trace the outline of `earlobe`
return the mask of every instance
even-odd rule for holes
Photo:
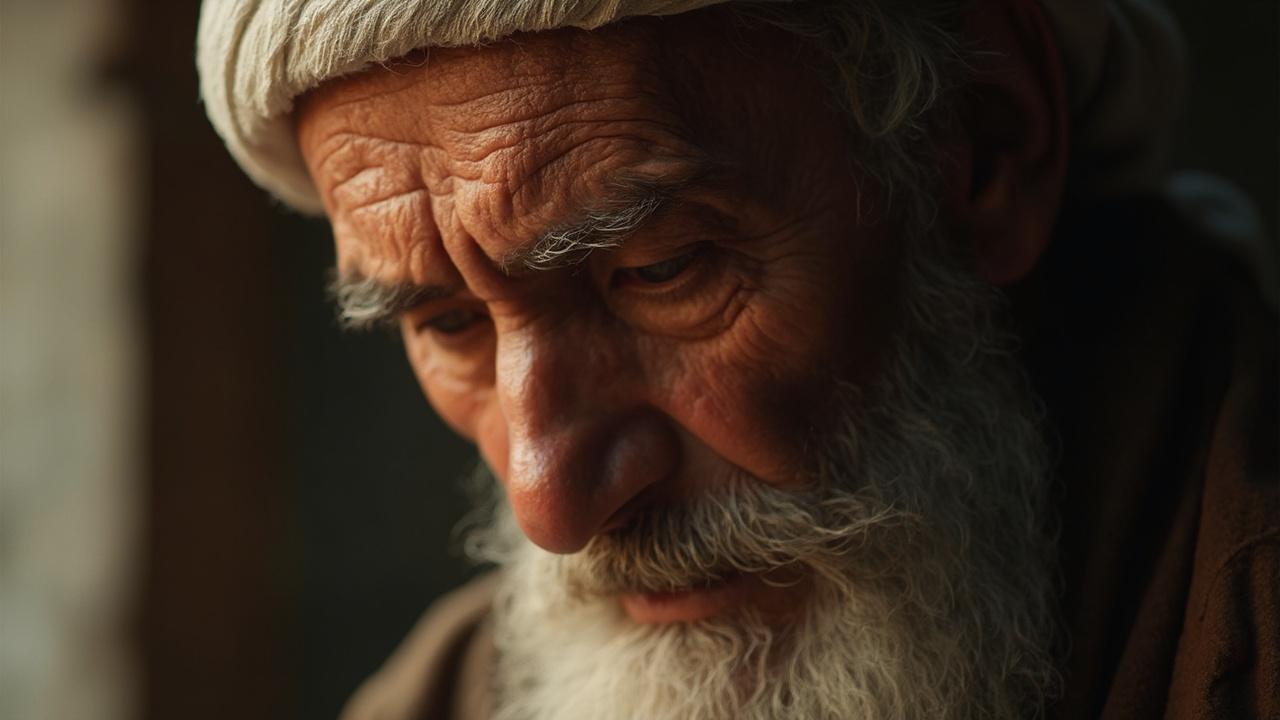
[[[1067,137],[1065,89],[1060,58],[1048,21],[1037,3],[1023,0],[990,0],[976,4],[966,28],[975,50],[970,55],[972,74],[961,101],[962,134],[953,154],[947,193],[952,219],[961,225],[980,275],[997,286],[1016,282],[1032,269],[1047,246],[1065,182]]]

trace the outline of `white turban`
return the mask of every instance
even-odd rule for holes
[[[495,40],[515,33],[569,27],[592,29],[630,16],[678,14],[729,0],[204,0],[199,23],[196,55],[202,95],[209,117],[238,163],[257,183],[288,204],[305,212],[321,212],[321,202],[302,159],[290,119],[295,98],[326,81],[428,46],[464,46]],[[1055,28],[1068,78],[1073,154],[1090,173],[1079,183],[1099,193],[1117,192],[1143,185],[1155,178],[1183,90],[1183,56],[1176,29],[1163,10],[1151,0],[1041,0]]]

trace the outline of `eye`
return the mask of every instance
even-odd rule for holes
[[[465,331],[483,318],[483,314],[467,309],[455,309],[427,319],[418,325],[418,330],[428,329],[443,335],[458,335]]]
[[[693,262],[701,251],[699,247],[677,256],[659,262],[637,267],[623,269],[621,272],[628,278],[644,284],[657,285],[673,280],[686,270]]]

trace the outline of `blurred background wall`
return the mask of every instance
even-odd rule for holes
[[[0,510],[0,718],[333,718],[356,684],[379,665],[429,602],[473,572],[455,552],[450,530],[467,506],[456,482],[474,462],[472,450],[448,433],[423,401],[393,337],[339,334],[322,288],[333,257],[326,226],[277,208],[236,169],[202,115],[192,60],[197,3],[181,0],[5,0],[0,5]],[[1277,233],[1280,13],[1274,0],[1245,0],[1224,6],[1175,0],[1192,56],[1191,96],[1174,164],[1227,176],[1257,200],[1272,238]]]
[[[146,382],[142,297],[136,292],[143,237],[138,211],[143,205],[143,138],[138,130],[143,108],[123,86],[105,81],[103,60],[113,53],[118,28],[111,4],[89,0],[6,2],[0,5],[0,663],[0,718],[121,718],[137,716],[139,670],[129,619],[140,594],[145,504],[144,470]]]

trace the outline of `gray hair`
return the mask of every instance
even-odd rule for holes
[[[326,81],[394,60],[422,47],[475,46],[515,34],[567,27],[591,29],[632,16],[682,13],[725,0],[207,0],[201,10],[196,51],[202,95],[210,120],[239,164],[256,182],[288,204],[305,212],[320,213],[324,208],[301,156],[291,119],[295,99]]]
[[[616,182],[614,192],[600,204],[587,208],[577,220],[546,231],[531,248],[513,253],[503,258],[502,265],[505,271],[517,265],[533,270],[543,270],[574,265],[583,261],[592,251],[617,248],[649,219],[658,212],[682,182],[665,185],[641,181],[623,179]]]
[[[931,132],[952,122],[955,108],[950,91],[961,84],[966,66],[961,52],[959,19],[973,0],[933,0],[929,2],[885,2],[881,0],[817,0],[778,7],[771,4],[746,5],[742,11],[812,43],[830,59],[826,78],[836,102],[848,113],[854,151],[851,161],[880,185],[887,206],[902,198],[906,203],[894,214],[931,219],[934,213],[932,199],[938,176],[938,162]]]
[[[473,46],[518,33],[569,27],[592,29],[633,16],[678,14],[728,0],[205,0],[201,9],[196,52],[203,101],[211,121],[240,165],[255,181],[296,209],[319,213],[323,206],[301,157],[291,120],[295,98],[325,82],[401,57],[418,48],[437,46]],[[1158,173],[1184,85],[1185,65],[1177,30],[1157,0],[1041,0],[1055,30],[1065,64],[1075,152],[1089,156],[1087,181],[1099,191],[1112,192],[1149,184]],[[918,185],[919,167],[911,170],[911,139],[922,138],[923,121],[947,88],[957,33],[952,19],[964,0],[798,0],[794,2],[737,3],[823,45],[835,60],[836,82],[872,157],[862,164],[890,186]]]
[[[961,35],[961,21],[974,0],[805,0],[783,3],[748,0],[732,4],[740,18],[769,24],[816,48],[828,61],[821,70],[832,101],[847,114],[851,150],[848,160],[865,177],[879,185],[881,208],[874,208],[901,222],[930,224],[937,213],[934,200],[940,178],[939,157],[934,140],[937,131],[951,127],[958,113],[954,90],[964,85],[970,71]],[[859,211],[867,210],[859,197]]]
[[[721,468],[704,493],[676,503],[641,505],[622,527],[595,536],[583,551],[572,555],[547,554],[523,537],[497,483],[490,481],[492,523],[477,514],[463,531],[469,553],[507,568],[495,610],[498,718],[513,720],[644,718],[864,718],[881,720],[1042,717],[1045,706],[1060,690],[1055,641],[1058,618],[1053,589],[1056,520],[1050,508],[1050,454],[1041,425],[1043,414],[1019,363],[998,292],[965,268],[964,259],[931,250],[911,250],[905,263],[900,303],[907,322],[891,342],[881,377],[859,386],[836,383],[830,406],[815,408],[809,454],[813,468],[803,489],[779,488],[731,467]],[[751,608],[693,623],[652,626],[627,622],[617,608],[616,593],[677,589],[737,574],[760,575],[802,567],[811,584],[785,625],[778,626]]]
[[[303,162],[289,117],[296,97],[328,80],[393,60],[421,47],[477,45],[520,32],[566,27],[592,28],[633,16],[675,14],[719,3],[725,0],[629,0],[566,2],[523,0],[438,0],[430,3],[404,0],[218,0],[203,3],[197,51],[202,93],[210,119],[248,175],[289,204],[310,213],[323,208]],[[929,15],[951,1],[912,3],[854,0],[850,2],[734,2],[746,14],[755,14],[799,35],[814,39],[832,56],[836,84],[869,148],[885,145],[903,149],[921,135],[923,115],[939,98],[950,40]],[[880,179],[899,184],[915,172],[883,168],[869,159],[863,164]],[[895,165],[902,165],[900,152],[881,153]]]

